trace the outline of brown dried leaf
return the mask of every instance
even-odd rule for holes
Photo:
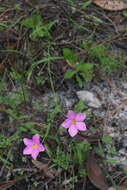
[[[46,164],[42,164],[41,162],[36,160],[32,160],[32,162],[35,166],[36,167],[40,170],[42,170],[46,176],[50,178],[54,178],[54,177],[53,173],[49,171],[48,166]]]
[[[120,10],[127,9],[127,2],[124,0],[93,0],[93,3],[97,5],[98,6],[99,6],[104,9],[114,11]]]
[[[87,161],[87,170],[88,176],[93,185],[94,185],[101,190],[108,190],[109,187],[107,183],[106,178],[103,173],[103,172],[100,167],[96,160],[96,159],[92,153],[91,152],[88,156]]]

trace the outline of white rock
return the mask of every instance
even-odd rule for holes
[[[122,85],[124,89],[127,89],[127,82],[122,82]]]
[[[79,99],[85,101],[88,105],[89,106],[95,108],[97,108],[101,107],[101,103],[97,97],[91,92],[84,90],[80,91],[77,91],[76,93]]]
[[[123,155],[125,155],[126,150],[123,148],[119,150],[119,153]]]
[[[116,190],[116,188],[112,187],[111,187],[106,190]]]

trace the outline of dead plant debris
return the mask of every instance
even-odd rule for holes
[[[99,6],[104,9],[113,11],[117,11],[127,9],[127,2],[123,0],[93,0],[93,3],[97,5],[98,6]]]
[[[106,179],[105,175],[104,175],[102,170],[100,166],[97,162],[96,157],[95,159],[94,153],[91,152],[88,156],[87,163],[87,168],[88,176],[90,180],[95,186],[101,190],[108,190],[109,188],[109,186]]]

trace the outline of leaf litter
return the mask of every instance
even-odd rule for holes
[[[90,153],[89,154],[87,158],[87,168],[88,176],[90,180],[95,186],[101,190],[108,190],[109,186],[108,185],[107,180],[101,168],[97,162],[97,161],[93,153],[92,152]]]
[[[122,10],[127,9],[127,4],[126,0],[93,0],[93,3],[97,5],[98,6],[99,6],[104,9],[112,11],[118,11]]]

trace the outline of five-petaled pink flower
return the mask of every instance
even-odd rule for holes
[[[36,160],[37,156],[38,156],[39,152],[41,152],[45,151],[45,147],[40,143],[40,137],[37,133],[36,135],[33,135],[32,139],[24,138],[23,141],[26,146],[24,150],[23,149],[23,154],[26,155],[31,155],[34,160]]]
[[[68,133],[69,131],[70,136],[74,137],[78,132],[79,131],[85,131],[87,130],[86,125],[83,121],[86,117],[87,116],[83,113],[76,113],[71,110],[69,110],[67,114],[67,118],[61,125],[62,127],[67,128],[68,128]]]

